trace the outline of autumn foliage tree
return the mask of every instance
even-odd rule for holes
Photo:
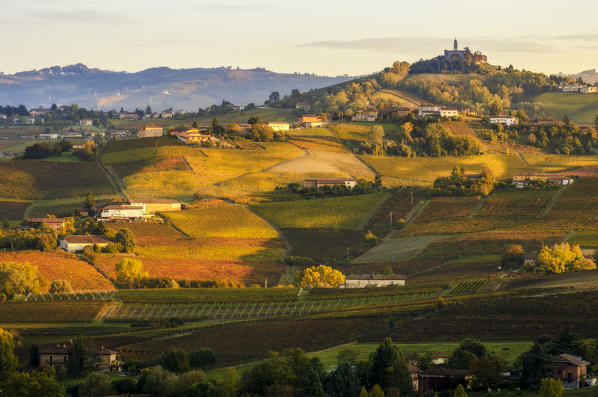
[[[336,270],[329,266],[323,265],[307,267],[302,273],[301,284],[302,287],[313,288],[335,288],[345,283],[345,276],[340,271]]]
[[[596,263],[592,260],[584,258],[580,248],[577,244],[572,246],[567,243],[562,243],[560,244],[556,244],[552,247],[544,246],[537,256],[536,261],[541,269],[556,274],[573,271],[596,269]]]
[[[130,287],[133,287],[137,285],[145,278],[149,276],[147,272],[143,271],[143,266],[141,261],[137,259],[126,258],[115,266],[117,277],[117,282],[122,285]]]

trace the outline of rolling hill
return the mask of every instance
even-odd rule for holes
[[[100,109],[117,109],[121,107],[126,109],[145,108],[149,103],[156,109],[172,108],[194,110],[227,100],[234,103],[263,103],[272,91],[279,91],[282,95],[290,93],[293,88],[302,91],[324,87],[351,79],[350,77],[330,77],[305,74],[289,74],[277,73],[260,68],[253,69],[211,68],[174,69],[166,67],[152,68],[133,73],[102,70],[81,64],[62,67],[58,66],[8,75],[0,74],[0,103],[13,105],[24,104],[29,107],[42,105],[46,106],[52,103],[63,104],[77,103],[81,107]]]

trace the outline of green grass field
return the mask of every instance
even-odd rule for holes
[[[582,123],[594,123],[595,116],[598,112],[598,94],[592,94],[568,93],[560,92],[550,92],[534,96],[528,99],[529,102],[536,102],[541,104],[543,112],[551,115],[557,119],[561,119],[567,114],[571,120]]]
[[[267,203],[254,207],[256,212],[283,228],[323,228],[357,230],[362,228],[372,212],[389,197],[388,193],[336,197],[319,199],[272,203]]]
[[[414,258],[431,244],[437,241],[443,240],[451,236],[444,235],[427,235],[423,236],[402,238],[390,238],[383,241],[378,245],[353,261],[353,263],[382,263],[406,261]]]

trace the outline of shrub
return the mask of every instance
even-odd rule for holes
[[[38,274],[38,270],[37,266],[33,266],[26,263],[6,262],[2,262],[0,265],[0,294],[4,294],[7,298],[11,298],[16,295],[25,295],[31,293],[36,294],[40,294],[46,282],[44,278]]]
[[[161,359],[161,363],[162,367],[170,371],[175,373],[179,373],[188,372],[190,369],[190,365],[189,358],[186,352],[180,348],[176,348],[176,349],[164,354]]]
[[[371,244],[377,244],[378,242],[378,238],[370,229],[367,234],[366,232],[364,239],[366,243]]]
[[[523,266],[524,262],[525,251],[521,245],[515,244],[511,244],[506,250],[502,258],[502,266],[505,268],[510,268],[519,267]]]
[[[214,363],[216,359],[214,354],[212,350],[208,348],[200,349],[189,352],[189,362],[192,367],[201,367],[212,364]]]
[[[116,244],[112,243],[108,243],[102,250],[102,252],[107,253],[113,254],[119,252],[119,250]]]
[[[50,286],[49,293],[54,294],[68,294],[73,292],[73,289],[69,281],[63,280],[53,280]]]

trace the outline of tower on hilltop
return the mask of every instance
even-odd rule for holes
[[[454,41],[454,51],[457,51],[458,49],[458,43],[456,38]]]

